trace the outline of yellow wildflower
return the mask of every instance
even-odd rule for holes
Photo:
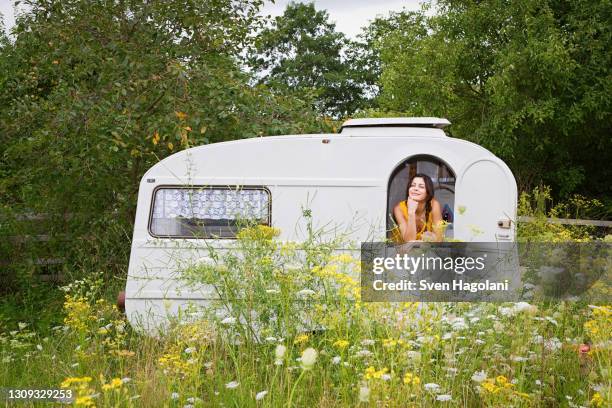
[[[380,370],[376,370],[374,367],[370,366],[365,370],[364,374],[364,378],[367,379],[381,379],[383,375],[387,373],[388,372],[388,368],[384,368]]]
[[[350,343],[346,340],[340,339],[333,343],[333,346],[339,349],[343,349],[347,347]]]
[[[403,383],[409,385],[419,385],[421,382],[420,378],[416,375],[408,372],[408,373],[405,374],[403,379]]]
[[[106,391],[120,388],[123,384],[122,380],[118,378],[113,378],[109,384],[103,384],[102,387],[103,390]]]
[[[297,336],[294,341],[294,344],[302,344],[307,342],[309,338],[310,337],[306,334],[301,334]]]
[[[86,384],[92,381],[92,377],[81,377],[83,378],[75,377],[71,377],[67,378],[61,383],[60,387],[63,388],[68,388],[72,386],[74,384]]]
[[[591,405],[597,407],[602,407],[604,402],[604,400],[602,396],[597,392],[593,395],[593,396],[590,402]]]
[[[93,407],[94,403],[93,398],[89,395],[84,395],[86,396],[81,396],[77,397],[75,401],[75,405],[78,406]]]

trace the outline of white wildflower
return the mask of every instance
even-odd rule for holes
[[[239,386],[239,382],[235,381],[231,381],[231,382],[225,384],[225,387],[228,389],[234,389],[238,387]]]
[[[197,351],[195,347],[189,347],[184,350],[184,352],[187,354],[191,354],[196,352]]]
[[[550,351],[556,351],[560,349],[562,345],[561,341],[557,338],[555,337],[545,341],[544,344],[545,349],[549,350]]]
[[[374,345],[375,344],[375,340],[369,339],[365,339],[361,341],[361,345],[366,346]]]
[[[301,358],[301,362],[302,366],[303,369],[307,370],[311,369],[314,365],[317,359],[318,354],[316,350],[312,348],[308,348],[303,351]]]
[[[452,400],[452,396],[448,394],[441,394],[436,397],[436,400],[441,401],[448,401]]]
[[[37,343],[36,348],[40,351],[44,350],[43,349],[42,345],[38,344]]]
[[[287,350],[286,346],[280,344],[276,346],[275,351],[275,364],[278,365],[282,365],[282,361]]]
[[[175,392],[174,391],[171,395],[171,399],[175,400],[179,399],[180,396],[179,393]]]
[[[220,322],[223,324],[228,325],[232,325],[236,323],[236,318],[234,317],[226,317]]]
[[[340,363],[341,359],[341,357],[340,356],[336,356],[332,358],[332,364],[336,365]]]
[[[314,295],[316,292],[310,289],[305,289],[298,291],[296,294],[301,297],[304,297]]]
[[[267,395],[268,391],[266,390],[265,390],[257,393],[255,397],[256,401],[260,401],[261,400]]]
[[[28,324],[23,322],[19,322],[18,324],[19,330],[21,330],[25,329],[28,325]]]
[[[362,385],[359,389],[359,401],[362,402],[368,402],[370,397],[370,390],[368,386],[366,385]]]
[[[485,371],[483,370],[482,370],[474,373],[471,378],[474,381],[478,383],[480,383],[487,379],[487,375]]]
[[[373,354],[371,351],[364,349],[362,349],[355,353],[356,356],[359,357],[368,357],[372,355]]]
[[[424,385],[424,389],[428,391],[435,392],[439,391],[441,386],[435,383],[427,383]]]

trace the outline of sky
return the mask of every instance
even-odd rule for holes
[[[378,15],[387,16],[390,11],[401,11],[404,7],[408,10],[419,10],[421,0],[314,0],[316,9],[325,9],[330,16],[330,20],[336,24],[336,30],[344,33],[350,38],[355,39],[362,27],[367,25],[369,20],[373,19]],[[15,23],[15,19],[13,7],[14,0],[0,0],[0,12],[3,16],[5,28],[8,32]],[[263,15],[277,16],[282,14],[290,0],[276,0],[275,4],[267,1],[262,10]]]
[[[387,16],[390,11],[400,11],[404,8],[408,10],[419,10],[422,0],[318,0],[313,1],[297,1],[304,3],[314,2],[316,10],[325,9],[330,16],[330,20],[336,24],[336,30],[342,32],[352,39],[356,39],[357,34],[359,34],[362,27],[368,25],[368,21],[373,19],[379,15],[383,16]],[[282,15],[286,7],[290,0],[278,0],[273,4],[267,1],[262,10],[263,15],[269,14],[275,16]]]

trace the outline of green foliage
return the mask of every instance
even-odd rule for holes
[[[438,14],[429,17],[423,12],[393,14],[385,25],[380,22],[376,24],[381,67],[379,106],[384,110],[403,111],[410,115],[443,116],[456,123],[450,130],[454,136],[474,141],[485,146],[508,162],[515,173],[521,189],[529,189],[541,182],[551,185],[564,197],[575,191],[606,196],[610,194],[609,146],[610,140],[610,69],[612,57],[609,26],[611,7],[607,1],[554,2],[539,0],[523,0],[514,2],[501,1],[483,2],[459,1],[443,1],[438,3]]]
[[[519,223],[517,233],[519,241],[554,242],[560,242],[573,241],[584,242],[592,240],[594,235],[598,232],[594,226],[565,225],[548,222],[548,218],[581,218],[584,214],[601,207],[602,203],[595,199],[588,199],[579,195],[575,195],[565,201],[553,205],[551,190],[548,186],[534,188],[531,193],[523,192],[520,196],[518,206],[518,213],[522,216],[533,217],[533,221]]]
[[[329,22],[328,12],[316,10],[314,4],[290,3],[282,16],[276,17],[271,27],[264,28],[257,37],[249,59],[249,64],[258,74],[261,82],[281,91],[288,90],[312,99],[319,112],[336,117],[351,114],[365,103],[364,86],[366,67],[360,64],[360,48],[358,44],[352,43],[341,33],[335,31],[335,24]]]
[[[318,119],[306,103],[295,97],[272,93],[264,86],[249,87],[249,77],[239,70],[238,57],[259,22],[256,12],[261,4],[260,0],[220,1],[176,1],[152,2],[136,0],[118,2],[65,0],[28,1],[29,11],[18,18],[13,43],[0,38],[0,131],[3,139],[0,148],[0,201],[2,216],[28,212],[49,214],[52,220],[47,234],[69,233],[70,237],[61,253],[74,261],[100,265],[116,271],[126,266],[138,185],[144,171],[167,155],[192,146],[233,139],[271,134],[318,132],[329,127]],[[3,233],[14,233],[18,229],[7,217],[1,227]]]

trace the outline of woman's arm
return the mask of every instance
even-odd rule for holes
[[[435,241],[441,242],[443,240],[444,230],[445,230],[442,215],[441,207],[438,201],[434,199],[432,202],[432,228],[435,235]]]
[[[416,240],[416,218],[413,214],[407,221],[401,209],[401,207],[399,204],[394,207],[394,216],[400,230],[401,237],[404,242],[408,242]]]

